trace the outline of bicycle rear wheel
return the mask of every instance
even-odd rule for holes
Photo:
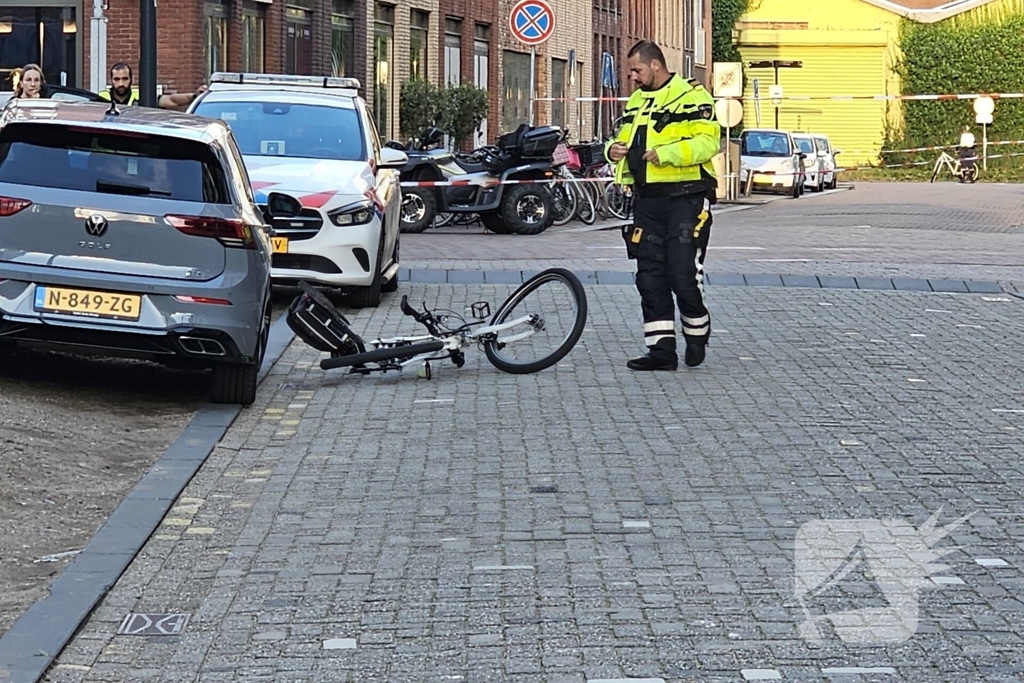
[[[484,349],[489,362],[500,370],[512,374],[529,374],[548,368],[564,358],[579,340],[585,326],[588,310],[586,295],[582,284],[575,274],[565,268],[552,268],[538,273],[518,288],[499,308],[490,321],[490,325],[497,325],[525,317],[529,320],[499,332],[496,340],[484,341]]]

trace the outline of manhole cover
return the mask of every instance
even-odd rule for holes
[[[142,635],[169,636],[181,634],[189,618],[189,614],[161,614],[129,613],[122,622],[118,631],[117,635]]]

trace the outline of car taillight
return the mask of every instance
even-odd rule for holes
[[[0,197],[0,217],[11,216],[21,211],[31,205],[31,201],[22,199],[6,197]]]
[[[251,227],[242,220],[212,217],[171,215],[167,215],[164,220],[181,232],[190,235],[201,237],[215,238],[227,247],[250,249],[256,249],[256,241]]]

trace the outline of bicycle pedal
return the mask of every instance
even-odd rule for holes
[[[472,315],[478,319],[484,319],[490,316],[490,312],[489,303],[484,301],[472,303],[470,309]]]

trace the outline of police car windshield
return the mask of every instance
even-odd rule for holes
[[[748,131],[745,134],[743,148],[740,154],[752,156],[788,156],[792,154],[787,136],[782,133]]]
[[[346,160],[358,161],[366,158],[360,121],[356,109],[280,102],[240,102],[207,100],[199,104],[193,113],[202,116],[221,119],[228,124],[243,155],[252,156]]]

